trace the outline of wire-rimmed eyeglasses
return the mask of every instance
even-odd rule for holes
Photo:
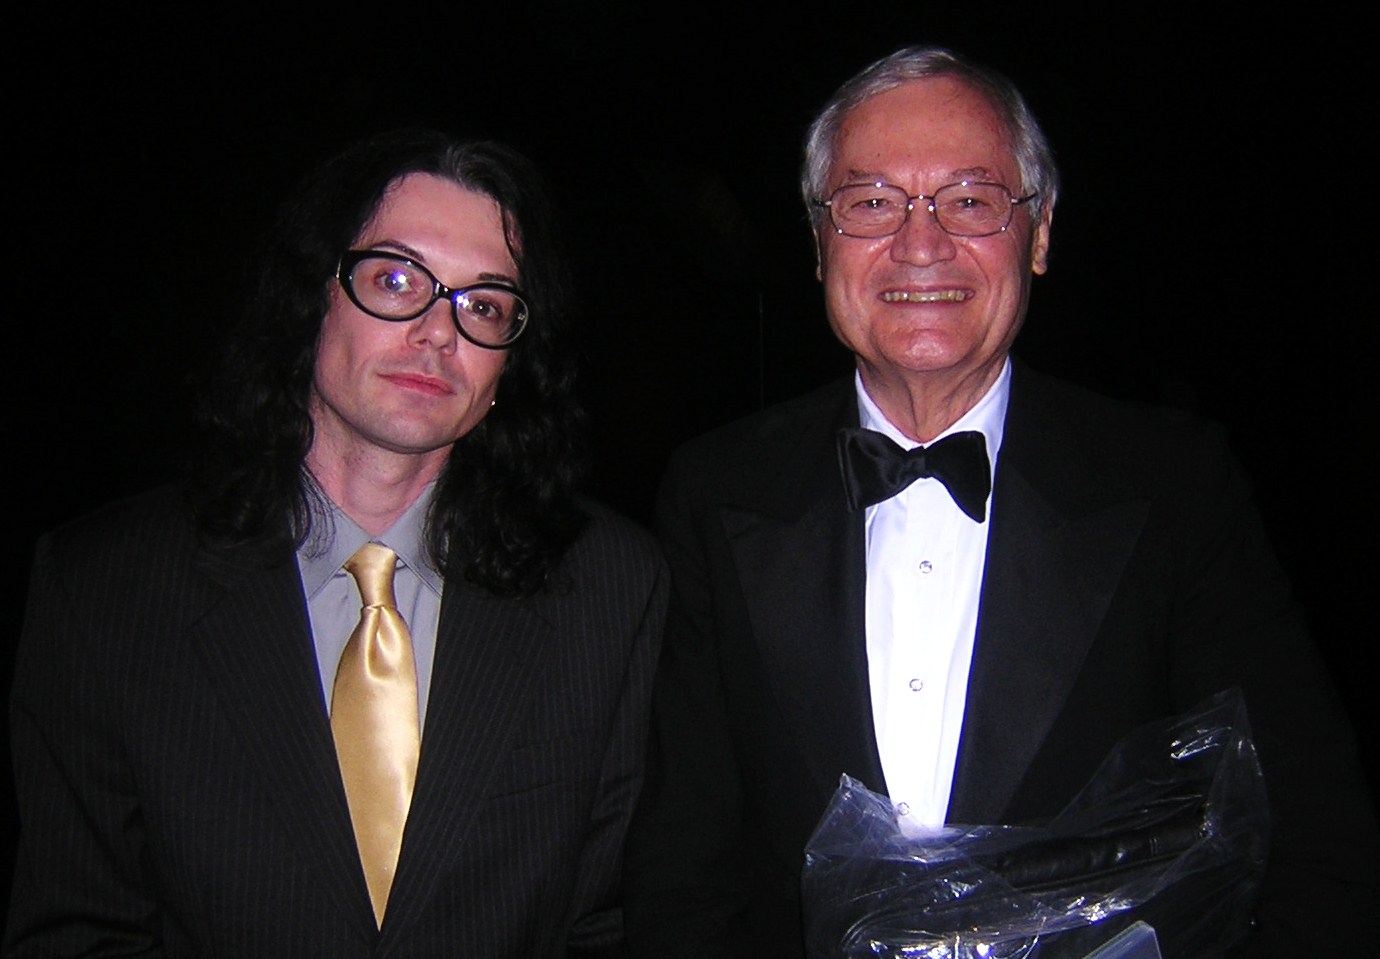
[[[905,224],[917,201],[928,200],[927,209],[934,217],[940,228],[950,235],[965,237],[982,237],[1004,232],[1012,220],[1015,208],[1032,200],[1037,193],[1017,198],[1001,183],[965,181],[940,186],[933,195],[909,195],[901,188],[881,181],[840,186],[829,198],[814,201],[817,206],[828,209],[832,223],[839,234],[860,238],[879,238],[897,233]]]

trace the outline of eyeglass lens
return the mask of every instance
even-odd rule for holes
[[[422,267],[409,261],[381,256],[361,258],[343,279],[352,298],[361,309],[379,318],[399,321],[412,319],[426,312],[438,297],[438,281]],[[515,292],[499,285],[477,284],[452,292],[453,314],[467,335],[483,345],[495,346],[506,345],[520,333],[527,314],[526,304]]]
[[[1003,185],[992,183],[956,183],[939,188],[930,201],[939,226],[950,234],[961,236],[983,236],[999,232],[1011,221],[1013,206],[1011,194]],[[840,187],[830,199],[831,216],[836,226],[846,234],[861,237],[879,237],[898,232],[908,216],[911,200],[902,188],[885,184],[859,184]]]

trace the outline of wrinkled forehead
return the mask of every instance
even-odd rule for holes
[[[869,97],[851,109],[842,119],[835,141],[828,177],[831,187],[852,180],[919,175],[965,179],[988,178],[1019,188],[1021,177],[1009,127],[987,93],[956,77],[940,76],[908,81]]]

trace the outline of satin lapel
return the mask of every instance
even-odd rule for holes
[[[541,613],[542,598],[503,600],[468,584],[447,581],[445,587],[415,791],[383,935],[383,947],[406,924],[420,916],[439,878],[461,855],[474,818],[465,812],[478,807],[484,800],[500,760],[510,751],[510,739],[543,648],[552,638],[552,627]]]
[[[843,771],[880,790],[884,785],[872,721],[864,625],[865,554],[863,512],[848,510],[839,474],[834,440],[837,429],[857,422],[850,388],[832,419],[816,423],[776,476],[775,483],[743,505],[720,508],[762,659],[765,681],[799,739],[800,750],[824,792],[832,794]]]
[[[970,673],[962,737],[949,812],[950,822],[999,823],[1080,674],[1086,653],[1096,637],[1147,514],[1148,505],[1139,499],[1110,499],[1080,473],[1076,458],[1051,465],[1048,450],[1070,448],[1049,442],[1052,434],[1027,428],[1027,419],[1016,413],[1017,389],[1026,382],[1018,378],[1013,385],[1013,403],[997,473],[975,648]]]
[[[194,628],[212,682],[226,711],[240,728],[247,754],[276,804],[288,833],[300,838],[303,857],[316,864],[312,869],[321,884],[332,889],[344,915],[368,938],[374,934],[372,912],[354,840],[324,703],[298,568],[290,556],[274,566],[238,566],[204,554],[198,564],[224,591]]]

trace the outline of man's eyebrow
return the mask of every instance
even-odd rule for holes
[[[430,269],[423,254],[406,244],[399,241],[388,239],[379,239],[368,245],[370,249],[376,249],[385,248],[400,253],[410,259]],[[506,273],[483,271],[478,273],[475,282],[496,282],[515,287],[518,285],[516,278]]]
[[[517,283],[516,278],[504,273],[493,273],[485,271],[478,274],[478,280],[485,282],[497,282],[516,287]]]
[[[954,183],[965,180],[978,180],[995,182],[993,171],[985,167],[979,166],[951,170],[946,176],[953,178],[948,181]],[[878,182],[891,183],[884,175],[875,171],[854,169],[849,171],[846,182],[851,183],[873,183]]]
[[[987,168],[979,166],[951,171],[950,176],[956,178],[956,181],[963,180],[981,180],[992,181],[996,175]]]
[[[848,172],[846,181],[851,183],[856,182],[866,182],[870,183],[881,182],[885,182],[885,177],[878,173],[869,171],[853,169]]]
[[[420,263],[424,263],[424,257],[420,252],[405,244],[398,241],[387,239],[380,239],[369,244],[369,249],[387,248],[400,253],[407,257]]]

